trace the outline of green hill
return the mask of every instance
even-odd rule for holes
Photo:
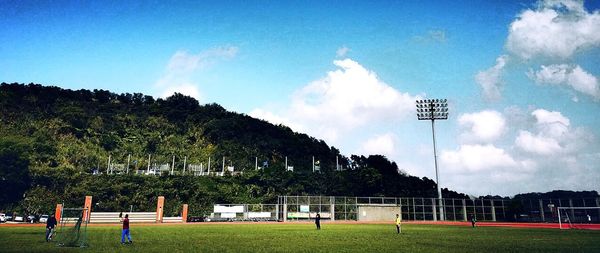
[[[216,104],[201,105],[194,99],[177,93],[163,100],[140,94],[117,94],[102,90],[71,90],[35,84],[24,85],[1,83],[0,88],[0,189],[12,189],[0,192],[0,209],[22,209],[29,213],[49,212],[57,202],[80,206],[84,195],[93,195],[97,209],[118,210],[133,206],[137,209],[151,209],[157,195],[164,195],[169,204],[189,203],[193,213],[209,209],[213,203],[257,203],[275,202],[278,195],[408,196],[436,196],[433,180],[405,175],[395,163],[380,155],[344,157],[336,148],[328,146],[324,141],[293,131],[286,126],[276,125],[241,114],[230,112]],[[194,177],[180,173],[185,164],[207,164],[211,158],[211,168],[220,170],[223,165],[235,167],[236,175]],[[151,155],[150,164],[172,164],[174,156],[177,175],[163,175],[159,177],[136,175],[132,171],[146,169]],[[130,154],[130,173],[126,175],[106,174],[109,156],[112,163],[126,164]],[[313,173],[312,157],[319,163],[320,172]],[[286,157],[294,172],[286,171],[284,167]],[[259,167],[268,162],[268,167],[261,170],[254,170],[257,160]],[[446,191],[445,196],[466,197],[464,195]],[[94,171],[103,173],[93,176]]]

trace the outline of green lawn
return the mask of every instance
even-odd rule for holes
[[[134,245],[120,245],[120,228],[116,226],[98,226],[88,227],[88,236],[89,248],[59,248],[53,243],[45,243],[44,238],[44,227],[0,227],[0,252],[186,252],[412,252],[592,252],[600,252],[600,231],[505,228],[481,227],[474,229],[468,227],[433,225],[403,225],[403,235],[396,234],[394,225],[334,224],[323,223],[321,231],[315,230],[313,224],[249,224],[212,224],[157,226],[138,226],[132,224],[131,234],[134,241]]]

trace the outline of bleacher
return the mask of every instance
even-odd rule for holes
[[[90,217],[90,223],[120,223],[121,221],[119,217],[120,212],[93,212],[92,210]],[[135,212],[131,213],[123,213],[123,218],[127,214],[129,214],[129,219],[130,223],[141,223],[139,222],[151,223],[156,222],[156,212]],[[181,221],[181,218],[178,219]]]
[[[182,222],[182,217],[163,217],[163,223],[178,223]]]

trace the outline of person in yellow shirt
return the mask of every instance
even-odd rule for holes
[[[401,232],[401,219],[399,215],[400,214],[396,214],[396,218],[395,223],[396,223],[397,233],[400,234]]]

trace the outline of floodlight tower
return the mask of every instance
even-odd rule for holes
[[[440,216],[440,220],[445,220],[444,217],[442,197],[439,181],[437,157],[436,148],[435,129],[434,125],[435,120],[447,120],[448,116],[447,99],[427,99],[423,100],[416,100],[416,103],[418,120],[431,120],[434,154],[434,158],[436,177],[436,183],[438,195],[438,203]]]

